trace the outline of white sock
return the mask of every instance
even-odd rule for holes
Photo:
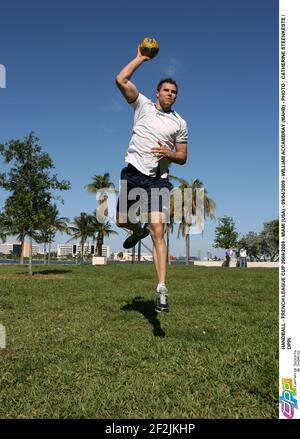
[[[160,283],[158,283],[157,288],[157,292],[160,288],[160,287],[164,286],[165,287],[166,286],[164,282]]]

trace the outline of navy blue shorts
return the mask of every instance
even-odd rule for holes
[[[174,187],[168,178],[152,177],[143,174],[132,165],[130,164],[122,169],[120,179],[120,192],[117,207],[117,214],[131,214],[135,210],[138,217],[141,211],[148,214],[151,212],[162,212],[168,215],[170,206],[170,192]],[[143,215],[140,220],[143,222],[149,222],[144,220]],[[131,207],[137,203],[137,209]],[[130,220],[130,222],[136,222],[131,220]]]

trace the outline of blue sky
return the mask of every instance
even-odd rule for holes
[[[34,130],[45,150],[53,158],[59,177],[70,180],[73,189],[63,194],[65,204],[60,207],[61,215],[71,218],[83,211],[90,212],[98,206],[95,197],[84,190],[84,185],[90,182],[93,175],[110,172],[112,179],[117,185],[132,127],[132,111],[115,86],[114,79],[121,68],[135,56],[138,43],[146,36],[154,36],[160,44],[160,54],[153,60],[142,65],[132,78],[140,91],[154,100],[156,83],[163,77],[172,76],[179,83],[179,93],[175,108],[188,122],[189,130],[188,160],[185,166],[172,165],[171,173],[189,180],[199,178],[217,204],[216,217],[228,215],[234,218],[238,232],[261,231],[264,223],[278,216],[278,0],[229,0],[153,2],[102,2],[94,0],[76,1],[10,1],[1,6],[0,49],[0,63],[6,67],[6,89],[0,89],[0,142],[23,137]],[[207,220],[203,237],[192,235],[191,254],[205,256],[208,250],[221,256],[225,251],[212,248],[216,223]],[[171,240],[172,254],[184,254],[184,239],[177,240],[175,232]],[[112,250],[121,250],[124,234],[121,230],[118,237],[110,238],[108,242]],[[6,195],[2,193],[0,199],[1,209]],[[57,242],[65,242],[65,237],[57,236]]]

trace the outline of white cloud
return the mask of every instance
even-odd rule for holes
[[[169,76],[173,76],[177,74],[181,66],[181,63],[178,58],[172,57],[171,56],[167,62],[167,65],[163,68],[163,72],[167,75]]]
[[[111,96],[107,101],[106,103],[102,103],[100,106],[100,111],[103,112],[117,113],[121,112],[124,107],[121,97]]]

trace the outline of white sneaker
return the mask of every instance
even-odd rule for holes
[[[155,311],[158,312],[169,312],[168,294],[168,290],[166,286],[165,285],[161,285],[156,291],[156,302]]]

